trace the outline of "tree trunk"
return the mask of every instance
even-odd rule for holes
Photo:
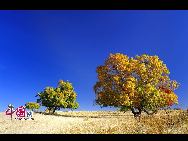
[[[140,120],[142,109],[140,108],[138,108],[138,112],[137,110],[136,112],[134,108],[131,108],[132,113],[133,113],[135,118],[137,118],[138,116],[140,122]]]
[[[52,108],[50,110],[51,114],[54,114],[57,109],[57,107]]]
[[[56,109],[58,109],[56,107],[54,108],[53,109],[52,113],[54,114]]]

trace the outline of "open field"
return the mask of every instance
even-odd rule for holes
[[[28,134],[89,134],[147,134],[149,133],[160,134],[166,133],[171,134],[188,134],[188,114],[184,111],[174,110],[172,111],[160,111],[156,114],[152,116],[147,116],[143,114],[141,118],[140,122],[134,118],[131,112],[122,113],[124,112],[97,111],[63,112],[58,112],[57,115],[46,115],[35,113],[33,114],[34,120],[16,120],[14,119],[11,121],[9,116],[6,116],[5,113],[0,113],[0,134],[19,134],[23,133]]]

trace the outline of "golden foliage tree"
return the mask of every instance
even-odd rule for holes
[[[36,110],[40,108],[40,104],[35,102],[27,102],[25,105],[25,106],[27,109],[31,109],[32,111]]]
[[[178,88],[179,84],[174,80],[170,80],[169,75],[170,73],[166,65],[160,60],[158,56],[151,56],[144,54],[140,56],[137,56],[129,58],[127,55],[117,53],[115,54],[111,54],[105,61],[104,65],[97,67],[98,78],[98,82],[95,84],[94,88],[96,95],[96,103],[103,107],[110,106],[117,107],[123,110],[126,109],[130,109],[135,117],[140,116],[142,111],[146,112],[147,114],[151,114],[155,113],[158,109],[171,106],[178,103],[178,97],[173,91]]]
[[[47,107],[48,111],[53,114],[55,113],[55,110],[60,110],[62,108],[68,108],[74,110],[72,109],[77,109],[79,106],[78,102],[76,101],[77,95],[73,88],[72,83],[68,82],[68,81],[66,82],[62,80],[60,80],[58,84],[58,87],[55,88],[51,87],[47,87],[41,92],[36,95],[36,97],[40,97],[37,99],[37,103],[39,103],[43,106]]]

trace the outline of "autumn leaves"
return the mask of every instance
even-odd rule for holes
[[[151,111],[155,111],[161,108],[171,106],[176,103],[178,103],[178,97],[173,91],[178,88],[179,84],[175,81],[170,80],[169,75],[170,73],[166,65],[160,60],[158,56],[150,56],[145,54],[129,58],[127,55],[118,53],[114,54],[110,54],[102,66],[98,66],[96,71],[98,75],[98,80],[94,86],[94,90],[96,94],[96,103],[102,107],[106,106],[110,106],[117,107],[121,109],[129,109],[134,112],[136,108],[139,112],[132,113],[136,115],[141,113],[142,111],[146,111],[146,113],[153,113]],[[73,88],[72,84],[69,82],[59,81],[57,88],[50,87],[46,87],[43,92],[40,93],[36,96],[39,96],[38,102],[42,105],[47,107],[49,111],[55,112],[55,110],[62,108],[69,108],[74,109],[78,108],[78,104],[76,100],[77,95]]]
[[[115,54],[111,54],[106,60],[103,66],[97,67],[98,79],[94,87],[95,92],[97,97],[96,96],[96,101],[99,105],[104,106],[111,106],[123,108],[122,107],[141,109],[154,110],[168,106],[170,106],[178,102],[177,96],[173,91],[178,88],[179,84],[175,81],[171,81],[169,77],[169,71],[165,64],[160,60],[158,56],[151,56],[144,54],[140,56],[136,55],[133,59],[123,54],[117,53]]]

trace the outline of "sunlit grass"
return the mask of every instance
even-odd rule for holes
[[[168,110],[166,111],[160,111],[156,114],[152,116],[148,116],[145,114],[143,114],[140,120],[134,118],[132,113],[129,111],[125,113],[117,111],[116,112],[110,111],[86,111],[56,112],[56,115],[52,115],[34,114],[35,121],[15,121],[17,120],[10,121],[10,119],[1,114],[0,118],[0,122],[1,126],[0,129],[0,133],[18,133],[18,134],[22,133],[41,134],[45,133],[46,134],[50,133],[57,134],[188,134],[188,114],[186,111],[176,110]]]

